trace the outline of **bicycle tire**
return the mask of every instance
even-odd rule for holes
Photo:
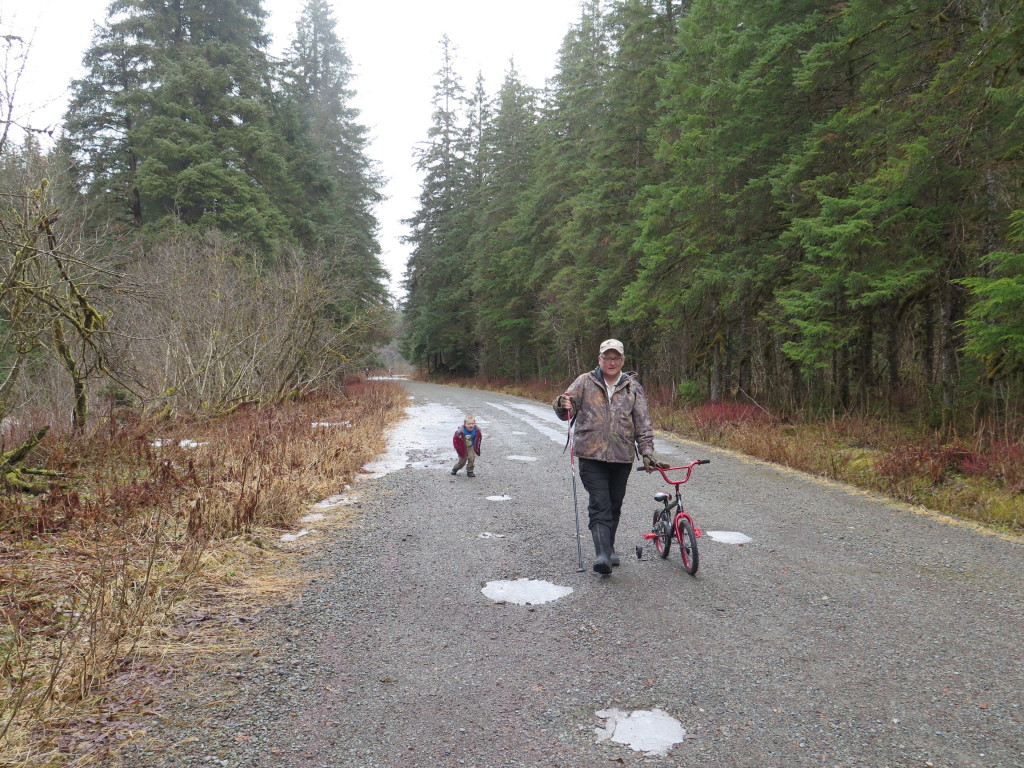
[[[662,559],[666,559],[670,553],[673,534],[668,513],[665,509],[659,509],[654,512],[652,527],[652,531],[657,535],[654,541],[656,550]]]
[[[684,517],[679,517],[677,521],[678,528],[677,532],[677,536],[680,546],[680,553],[683,563],[684,570],[690,575],[695,575],[699,565],[699,557],[696,538],[691,522]]]

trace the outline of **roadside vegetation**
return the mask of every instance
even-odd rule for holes
[[[281,540],[282,533],[295,532],[313,503],[342,492],[366,463],[382,451],[382,428],[400,416],[407,398],[401,385],[383,381],[355,381],[280,405],[247,407],[220,419],[169,424],[142,420],[111,407],[89,435],[51,433],[32,453],[32,464],[54,470],[66,481],[63,488],[39,495],[9,494],[0,497],[0,765],[82,766],[139,731],[146,712],[160,706],[152,688],[194,660],[235,648],[240,642],[232,628],[247,623],[265,605],[288,597],[301,587],[302,575],[290,565],[292,547]]]

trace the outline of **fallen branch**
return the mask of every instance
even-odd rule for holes
[[[44,493],[49,490],[49,483],[33,482],[24,476],[29,475],[48,477],[59,477],[60,473],[48,470],[18,467],[17,465],[23,461],[34,447],[40,443],[49,429],[49,424],[37,430],[24,442],[16,448],[0,455],[0,477],[7,488],[15,491],[37,495]]]

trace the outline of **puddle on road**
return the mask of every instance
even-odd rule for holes
[[[607,720],[604,727],[595,729],[599,743],[609,740],[626,745],[634,750],[643,752],[648,756],[665,756],[671,747],[687,739],[687,734],[681,723],[660,709],[646,710],[637,710],[630,714],[614,708],[595,712],[598,717]]]
[[[713,540],[724,543],[740,545],[746,544],[752,542],[752,538],[742,533],[729,531],[713,531],[703,530],[702,534]]]
[[[546,581],[522,578],[512,581],[505,580],[488,582],[482,590],[483,594],[495,602],[513,603],[519,605],[538,605],[556,600],[573,592],[572,587],[560,586]]]

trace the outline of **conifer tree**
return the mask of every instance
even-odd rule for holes
[[[485,171],[482,175],[483,189],[470,248],[474,265],[472,283],[475,305],[475,329],[482,371],[490,375],[521,377],[525,371],[536,373],[531,339],[536,300],[528,289],[525,277],[532,265],[531,253],[518,238],[516,217],[533,162],[537,111],[535,91],[521,82],[513,63],[510,67],[498,94],[496,110],[483,135]]]
[[[353,105],[352,64],[336,31],[337,23],[326,0],[308,0],[298,21],[296,33],[282,64],[282,95],[275,120],[289,145],[289,170],[300,191],[287,208],[300,241],[307,247],[324,253],[340,273],[346,275],[350,293],[360,301],[383,302],[385,273],[379,260],[378,223],[372,208],[381,200],[382,179],[367,154],[367,129],[358,122],[359,112]]]
[[[574,213],[572,199],[589,184],[588,168],[596,146],[596,120],[603,110],[610,52],[600,0],[587,0],[582,7],[579,21],[567,32],[560,47],[556,73],[549,84],[537,134],[541,137],[530,185],[524,193],[523,208],[518,218],[518,228],[532,252],[533,266],[529,275],[528,290],[538,297],[534,334],[535,345],[551,351],[545,372],[563,376],[589,363],[594,343],[608,336],[607,319],[601,312],[595,315],[586,297],[592,278],[577,268],[579,252],[569,234]]]
[[[465,372],[473,370],[475,358],[472,341],[472,297],[468,289],[468,242],[472,212],[468,202],[471,185],[471,169],[465,122],[466,104],[465,92],[455,67],[456,49],[445,35],[441,41],[442,61],[434,88],[432,124],[428,132],[428,141],[417,149],[417,168],[424,174],[417,212],[407,222],[412,230],[406,241],[414,246],[407,265],[405,284],[407,294],[405,305],[407,333],[403,340],[403,350],[407,358],[433,372]]]
[[[216,3],[186,0],[170,4],[128,0],[116,0],[109,7],[107,20],[85,57],[88,74],[73,85],[63,146],[76,160],[78,183],[110,208],[127,212],[133,222],[153,230],[173,224],[199,228],[219,228],[238,234],[268,249],[291,236],[279,201],[295,193],[284,162],[282,141],[269,124],[269,66],[265,53],[264,12],[258,0],[222,0]]]

